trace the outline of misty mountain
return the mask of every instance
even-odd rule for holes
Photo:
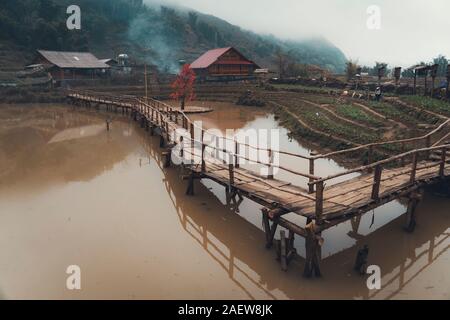
[[[328,69],[334,72],[343,72],[346,61],[344,54],[332,44],[324,39],[311,39],[300,41],[285,41],[272,36],[260,35],[240,28],[216,17],[184,8],[176,8],[158,5],[145,5],[142,0],[76,0],[82,12],[82,29],[69,31],[66,27],[67,7],[74,2],[70,0],[1,0],[0,5],[0,39],[3,43],[0,50],[8,43],[25,52],[30,53],[36,49],[86,51],[91,51],[101,58],[113,57],[120,53],[127,53],[137,61],[145,61],[156,65],[162,70],[173,71],[177,69],[179,60],[192,61],[205,51],[217,47],[233,46],[263,67],[277,68],[277,54],[282,53],[297,63],[314,64]]]

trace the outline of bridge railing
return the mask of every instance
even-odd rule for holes
[[[395,179],[401,176],[408,175],[407,181],[399,184],[396,188],[402,188],[415,185],[423,179],[417,177],[417,172],[423,170],[429,169],[437,167],[435,176],[445,177],[446,164],[448,160],[447,153],[450,148],[450,144],[446,144],[413,150],[382,160],[363,166],[316,180],[308,184],[316,185],[316,194],[315,198],[316,204],[316,220],[321,222],[323,211],[324,195],[325,183],[334,179],[350,175],[356,173],[365,173],[369,170],[374,172],[371,184],[362,187],[358,185],[355,190],[360,192],[365,188],[371,188],[371,196],[369,201],[378,201],[380,198],[380,193],[383,182]],[[410,162],[410,167],[404,167],[395,173],[384,177],[382,176],[384,168],[391,168],[393,163],[400,161],[404,163]],[[420,161],[421,158],[427,160],[431,152],[439,151],[439,161]],[[325,200],[330,200],[348,194],[349,190],[346,190],[341,193],[335,194]],[[430,174],[434,173],[431,170]]]
[[[215,145],[205,143],[205,130],[194,123],[185,112],[161,101],[150,98],[131,96],[117,96],[87,91],[68,91],[73,95],[83,96],[91,99],[125,105],[133,109],[137,109],[165,130],[168,140],[173,139],[182,145],[182,150],[200,158],[201,170],[204,171],[206,167],[206,159],[205,154],[208,149],[214,151],[216,155],[215,159],[220,161],[219,153],[228,157],[230,184],[233,184],[234,168],[240,168],[240,159],[266,166],[268,174],[267,178],[273,178],[273,167],[298,176],[308,179],[306,186],[309,194],[292,192],[298,195],[316,201],[319,220],[323,207],[323,199],[324,183],[339,177],[344,177],[356,173],[365,173],[375,171],[373,196],[376,197],[378,193],[376,188],[381,182],[382,169],[391,166],[400,164],[404,166],[409,162],[413,163],[419,161],[419,155],[428,159],[430,152],[446,146],[441,146],[450,135],[449,129],[450,119],[446,121],[424,136],[419,137],[367,144],[348,149],[317,155],[313,154],[303,155],[281,150],[274,150],[245,143],[239,142],[234,138],[213,135],[212,138],[216,141]],[[367,149],[368,155],[367,165],[324,178],[315,175],[315,161],[362,151]],[[275,154],[288,156],[309,161],[308,174],[273,162]],[[401,154],[376,162],[373,157],[374,150],[378,147],[400,145]],[[268,162],[250,158],[240,152],[244,148],[250,148],[259,152],[267,152]],[[188,133],[189,137],[170,137],[170,130],[176,131],[180,124]],[[193,150],[196,143],[201,148],[200,155]],[[407,151],[407,144],[414,144],[415,150]],[[195,138],[195,129],[200,132],[200,140]],[[281,190],[266,180],[261,179],[261,181]],[[423,145],[422,149],[417,149],[417,145]],[[413,155],[417,155],[415,161]],[[231,148],[226,147],[231,144]]]
[[[205,172],[207,166],[207,162],[213,160],[221,164],[225,163],[228,164],[229,176],[229,183],[230,187],[234,186],[234,170],[240,167],[240,160],[245,160],[251,163],[256,163],[268,167],[269,179],[274,178],[270,174],[274,167],[311,180],[312,181],[320,178],[309,174],[301,172],[273,163],[273,152],[269,149],[259,148],[246,143],[240,143],[235,139],[233,139],[208,133],[210,135],[209,143],[205,140],[206,130],[196,124],[189,118],[185,112],[164,103],[151,99],[138,99],[138,105],[139,111],[145,114],[151,113],[149,119],[153,122],[155,118],[152,113],[159,114],[162,120],[158,122],[156,118],[156,124],[172,123],[172,130],[177,128],[173,123],[180,124],[188,133],[187,137],[181,134],[177,137],[175,132],[172,132],[173,138],[169,137],[169,129],[165,130],[168,135],[166,139],[181,145],[181,154],[188,153],[192,157],[197,157],[201,165],[201,171]],[[268,153],[269,162],[265,162],[258,159],[252,159],[248,156],[242,154],[239,149],[243,146],[247,146],[259,150],[266,150]],[[243,172],[238,173],[249,178],[258,180],[263,183],[268,185],[272,188],[287,192],[312,200],[315,198],[305,192],[291,191],[287,191],[274,184],[273,184],[262,178],[260,179],[254,176],[247,175]],[[226,144],[220,146],[220,140],[225,141],[232,142],[232,147],[228,149]],[[213,157],[206,157],[207,150],[212,151]],[[199,133],[200,140],[195,137],[195,129]],[[220,152],[228,158],[226,159],[220,158]],[[215,145],[210,143],[211,139],[216,140]],[[196,153],[196,148],[201,151]]]

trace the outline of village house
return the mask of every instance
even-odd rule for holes
[[[34,66],[39,65],[50,73],[53,79],[58,82],[77,80],[90,80],[108,77],[111,66],[103,61],[99,60],[92,54],[88,52],[67,52],[53,51],[37,50],[37,56],[33,63]]]
[[[261,68],[255,63],[248,59],[233,47],[229,47],[225,48],[221,48],[210,50],[205,53],[192,63],[190,66],[195,72],[197,76],[201,81],[240,80],[254,78],[254,71]]]

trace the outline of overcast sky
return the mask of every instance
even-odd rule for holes
[[[312,36],[323,36],[332,42],[342,50],[348,58],[358,59],[360,63],[371,64],[375,61],[383,61],[393,65],[408,66],[423,60],[427,62],[439,54],[443,54],[450,58],[450,0],[444,0],[150,0],[181,5],[195,9],[201,12],[211,14],[246,29],[261,33],[272,34],[279,37],[289,39],[299,39]],[[366,13],[371,4],[380,7],[381,29],[368,29],[367,20],[376,16]]]

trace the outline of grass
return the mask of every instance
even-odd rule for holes
[[[408,113],[401,110],[394,105],[388,103],[382,102],[366,101],[363,103],[372,109],[377,112],[384,115],[389,118],[409,125],[417,125],[419,122],[416,117],[412,116]]]
[[[336,105],[336,113],[348,119],[364,124],[368,125],[372,127],[381,127],[385,124],[383,122],[370,115],[362,110],[358,107],[353,105],[344,104],[342,105]]]
[[[289,110],[302,118],[307,123],[313,127],[327,134],[343,138],[354,142],[363,144],[378,141],[380,138],[379,134],[375,132],[365,131],[359,128],[340,123],[340,122],[328,117],[321,111],[317,111],[316,109],[306,105],[297,103],[295,106],[288,106]]]
[[[405,102],[413,105],[417,107],[425,109],[448,116],[450,116],[450,103],[445,101],[435,99],[427,97],[415,95],[413,96],[402,96],[401,99]]]
[[[304,99],[318,104],[335,104],[337,99],[334,97],[333,97],[326,95],[303,95]]]
[[[330,88],[326,88],[310,86],[299,85],[291,84],[273,84],[273,88],[274,87],[278,89],[292,91],[307,91],[305,92],[328,94],[329,91],[334,89]]]

